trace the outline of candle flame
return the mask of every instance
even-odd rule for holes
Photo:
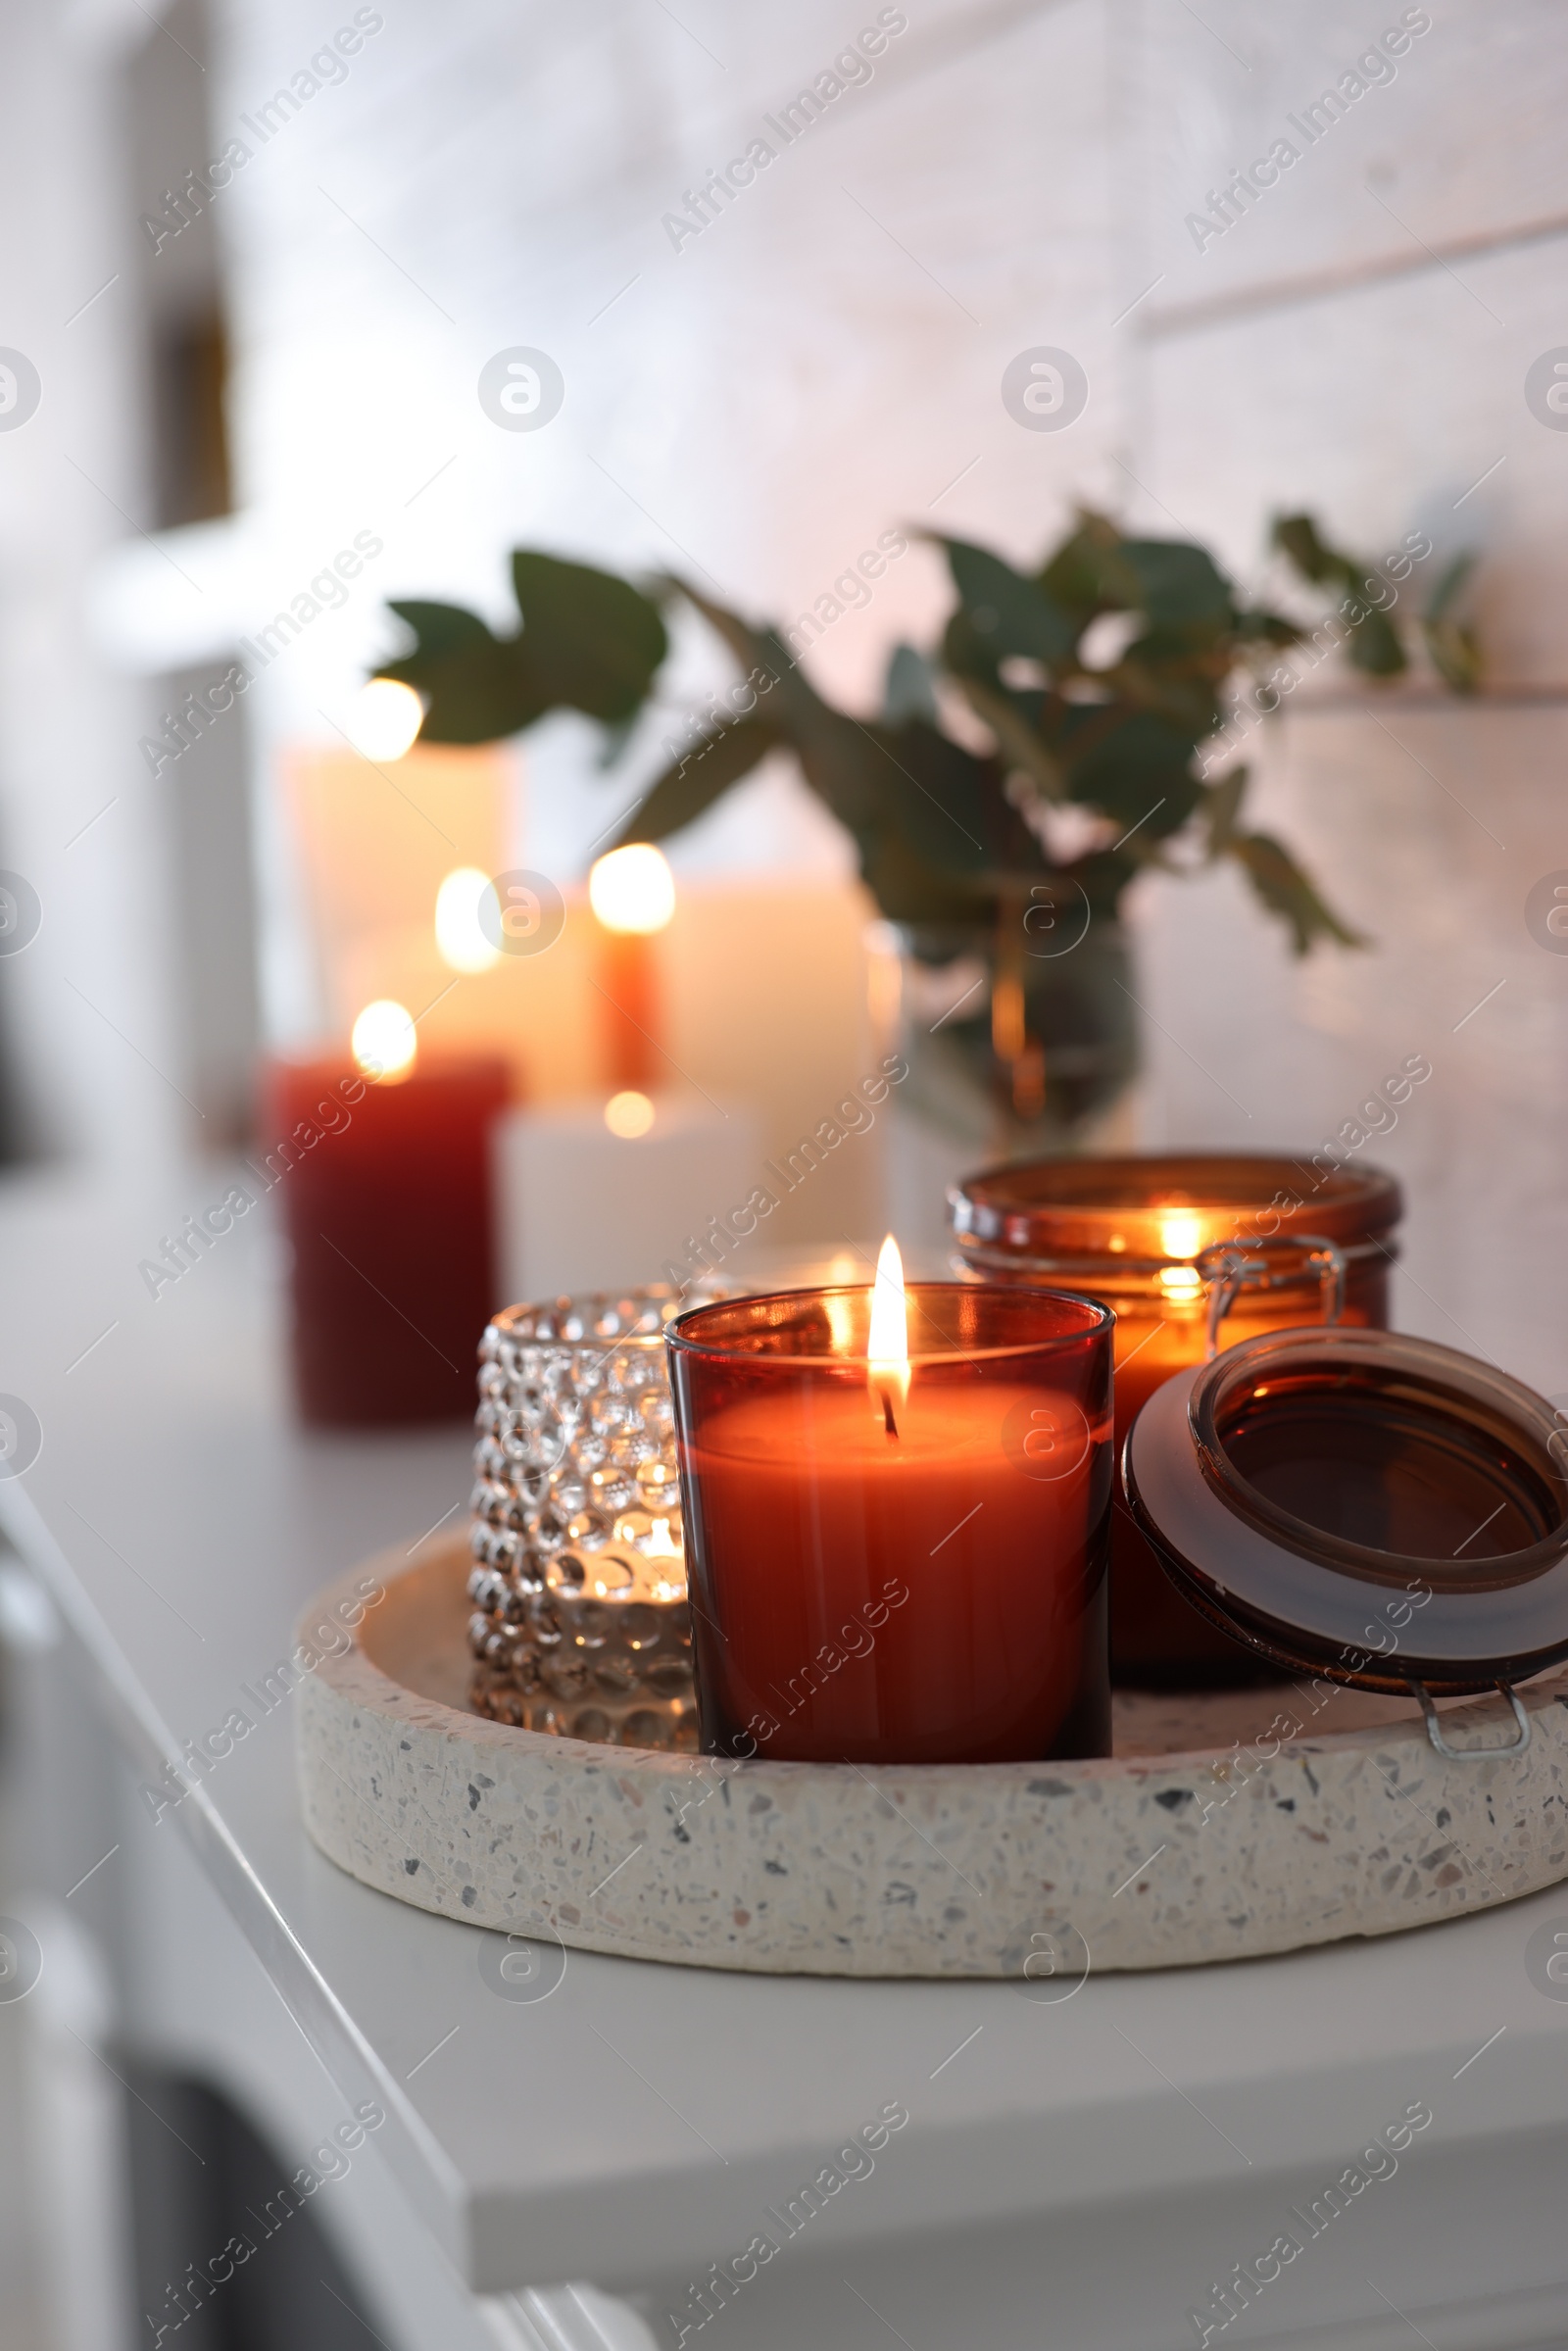
[[[413,688],[398,680],[379,676],[370,678],[361,689],[349,710],[346,731],[359,754],[368,760],[392,762],[404,757],[417,738],[425,713],[424,701]]]
[[[636,1140],[647,1134],[656,1123],[657,1112],[654,1102],[638,1090],[623,1090],[611,1097],[604,1110],[605,1124],[612,1134],[622,1140]]]
[[[361,1071],[373,1082],[388,1085],[400,1083],[412,1073],[416,1057],[417,1042],[414,1018],[402,1004],[384,998],[366,1005],[355,1021],[351,1036],[351,1052]]]
[[[438,953],[450,968],[468,975],[486,972],[501,960],[502,951],[486,933],[480,909],[485,893],[489,893],[495,909],[492,919],[499,925],[499,906],[490,878],[479,868],[461,866],[447,873],[439,887],[435,903],[434,929]]]
[[[1190,1258],[1196,1256],[1201,1245],[1202,1229],[1200,1218],[1190,1213],[1177,1213],[1164,1217],[1160,1230],[1161,1247],[1165,1256],[1173,1258]]]
[[[595,862],[589,876],[590,906],[598,919],[609,931],[624,934],[652,934],[667,926],[676,906],[672,873],[661,850],[649,843],[631,843],[609,852]]]
[[[901,1253],[895,1239],[890,1233],[881,1247],[872,1294],[868,1346],[869,1370],[874,1387],[880,1392],[892,1434],[894,1402],[904,1403],[909,1389],[906,1299]]]

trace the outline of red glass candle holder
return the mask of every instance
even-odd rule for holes
[[[1110,1751],[1104,1579],[1111,1498],[1111,1311],[1088,1298],[1037,1290],[915,1284],[907,1289],[908,1390],[890,1405],[868,1362],[871,1292],[840,1289],[729,1300],[683,1315],[667,1332],[683,1497],[702,1744],[710,1753],[877,1764],[1025,1760]]]

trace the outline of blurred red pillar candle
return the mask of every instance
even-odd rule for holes
[[[914,1347],[903,1360],[873,1324],[875,1294],[849,1290],[729,1301],[684,1316],[669,1333],[703,1739],[709,1752],[875,1764],[1016,1760],[1108,1752],[1109,1719],[1104,1583],[1110,1494],[1110,1313],[1093,1302],[1052,1294],[919,1284],[906,1297]],[[976,1298],[1009,1307],[973,1312]]]
[[[496,1303],[490,1131],[509,1095],[509,1067],[499,1056],[448,1056],[415,1068],[410,1060],[394,1068],[395,1040],[380,1079],[368,1079],[350,1057],[271,1062],[264,1073],[263,1153],[278,1191],[291,1251],[292,1362],[299,1412],[309,1425],[370,1427],[466,1418],[472,1412],[475,1348]]]

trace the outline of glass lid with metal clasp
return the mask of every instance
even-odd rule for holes
[[[1122,1478],[1129,1508],[1177,1588],[1212,1621],[1273,1662],[1371,1690],[1413,1692],[1435,1747],[1443,1754],[1523,1753],[1531,1726],[1514,1685],[1568,1657],[1568,1432],[1550,1403],[1491,1365],[1432,1342],[1367,1329],[1324,1326],[1254,1336],[1169,1381],[1146,1403],[1123,1447]],[[1508,1742],[1451,1749],[1444,1739],[1432,1697],[1499,1690],[1519,1726]]]

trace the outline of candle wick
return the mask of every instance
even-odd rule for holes
[[[891,1388],[886,1387],[880,1390],[883,1408],[886,1435],[893,1440],[898,1440],[899,1432],[894,1413]]]

